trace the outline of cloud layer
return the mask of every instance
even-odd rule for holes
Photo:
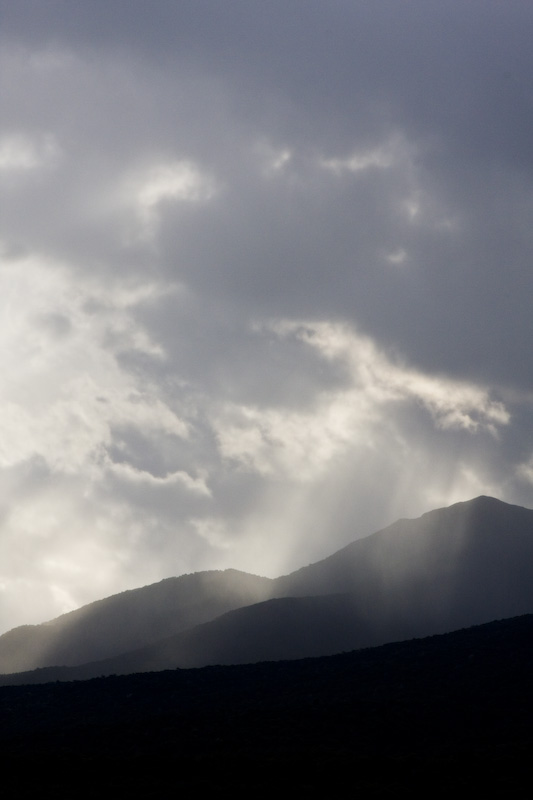
[[[530,133],[533,120],[531,29],[533,10],[526,4],[413,0],[398,2],[182,2],[6,2],[1,2],[0,281],[2,384],[0,392],[0,629],[49,617],[100,596],[182,572],[232,566],[270,576],[303,565],[396,519],[482,493],[533,506],[533,368],[531,340],[533,167]]]

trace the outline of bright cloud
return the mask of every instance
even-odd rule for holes
[[[498,427],[509,424],[510,416],[503,403],[492,399],[488,390],[464,382],[428,375],[392,362],[370,339],[359,335],[345,326],[326,323],[285,322],[273,323],[271,327],[281,338],[293,336],[305,343],[326,359],[343,362],[349,370],[350,387],[337,391],[326,390],[319,392],[311,409],[298,412],[232,405],[227,408],[217,424],[222,455],[264,475],[284,473],[296,480],[310,480],[329,468],[331,462],[340,451],[350,448],[372,448],[378,430],[382,429],[394,406],[400,404],[417,404],[425,408],[438,428],[464,430],[472,433],[483,429],[495,435]]]
[[[155,290],[149,286],[129,290],[119,286],[114,297],[113,285],[104,287],[89,278],[84,286],[74,282],[66,269],[53,266],[35,257],[4,262],[0,270],[1,333],[3,345],[1,362],[3,378],[0,394],[1,424],[0,465],[8,467],[39,456],[54,470],[70,473],[99,464],[101,450],[112,443],[112,426],[130,424],[143,431],[160,431],[180,437],[187,436],[187,426],[162,402],[153,386],[137,382],[120,367],[116,355],[132,351],[159,358],[162,351],[132,319],[131,310],[153,298]]]
[[[143,234],[146,238],[154,238],[157,229],[158,213],[164,202],[170,202],[200,204],[209,201],[215,193],[216,185],[212,177],[206,174],[194,163],[186,160],[161,164],[151,167],[134,180],[129,180],[126,194],[128,198],[133,195],[136,203],[138,216],[142,226]]]
[[[0,172],[13,173],[29,171],[46,166],[51,166],[56,163],[60,155],[60,149],[53,134],[44,134],[37,137],[33,137],[23,134],[17,133],[15,134],[7,134],[0,138]]]
[[[323,168],[339,176],[345,173],[357,173],[373,168],[384,170],[399,164],[411,161],[413,156],[413,148],[408,146],[407,142],[400,136],[394,136],[382,145],[368,149],[357,150],[344,158],[323,158],[320,163]]]

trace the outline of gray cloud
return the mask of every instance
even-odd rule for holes
[[[0,587],[4,600],[0,628],[48,617],[104,594],[185,571],[229,565],[272,575],[299,566],[400,517],[485,492],[528,506],[533,502],[531,303],[532,69],[529,33],[533,11],[527,4],[436,2],[164,2],[36,2],[0,3],[2,126],[0,130],[2,371],[0,461]]]

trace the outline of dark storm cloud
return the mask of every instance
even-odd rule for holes
[[[532,503],[530,308],[533,284],[531,264],[533,61],[529,38],[533,8],[526,3],[465,2],[203,2],[66,2],[0,2],[2,124],[0,132],[3,364],[1,479],[4,486],[0,546],[4,567],[0,580],[11,615],[26,586],[35,585],[49,613],[117,589],[191,569],[233,565],[272,574],[313,559],[398,517],[484,492],[527,505]],[[24,569],[22,551],[32,546],[42,561]],[[95,564],[108,565],[95,580]]]
[[[148,15],[143,3],[34,4],[9,7],[5,29],[38,47],[45,43],[127,55],[133,61],[131,77],[136,90],[128,97],[116,95],[131,125],[125,138],[120,120],[102,118],[83,92],[72,89],[72,116],[87,128],[90,117],[102,148],[122,151],[139,146],[171,149],[173,145],[231,172],[231,202],[212,214],[168,222],[179,241],[179,250],[169,267],[187,271],[187,255],[190,248],[194,278],[217,295],[227,287],[232,297],[244,291],[271,312],[286,313],[283,300],[301,315],[337,313],[356,321],[385,342],[395,342],[426,368],[459,369],[484,379],[532,381],[530,360],[517,353],[516,341],[527,322],[533,277],[529,266],[532,93],[528,79],[532,66],[528,34],[532,13],[526,4],[474,3],[381,3],[373,7],[359,3],[224,3],[155,3]],[[295,147],[309,157],[345,157],[384,142],[399,131],[412,146],[412,159],[395,190],[389,174],[383,184],[348,174],[329,192],[322,175],[305,175],[298,190],[262,191],[251,178],[246,143],[254,135],[270,138],[280,147]],[[452,231],[422,223],[415,230],[399,218],[397,206],[410,181],[422,204],[431,203],[454,224]],[[410,276],[385,275],[380,258],[386,249],[408,253]],[[158,71],[155,103],[152,83],[137,80],[139,56]],[[206,103],[195,104],[191,97],[199,87]],[[203,232],[200,253],[195,225]],[[432,325],[433,335],[419,336]]]

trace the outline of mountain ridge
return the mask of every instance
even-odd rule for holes
[[[98,653],[97,658],[105,658],[187,628],[217,616],[232,608],[258,601],[268,596],[271,579],[253,575],[238,570],[230,569],[190,573],[112,595],[35,626],[19,626],[0,636],[0,671],[9,673],[45,666],[44,659],[49,663],[71,665],[95,660],[91,655]]]
[[[88,677],[99,674],[222,663],[238,663],[322,655],[453,630],[533,611],[533,511],[484,496],[432,511],[414,519],[402,519],[373,534],[353,542],[328,557],[279,578],[263,578],[232,570],[192,573],[113,596],[36,627],[44,641],[50,629],[58,634],[58,641],[42,645],[40,653],[27,630],[17,628],[0,637],[0,664],[17,665],[3,672],[26,672],[31,669],[65,665]],[[146,599],[164,597],[167,588],[175,602],[162,608]],[[103,632],[94,608],[104,613],[108,641],[102,644]],[[23,642],[17,653],[6,652],[19,636]],[[81,623],[64,631],[65,620]],[[136,602],[142,620],[134,619]],[[112,616],[118,606],[122,614]]]

